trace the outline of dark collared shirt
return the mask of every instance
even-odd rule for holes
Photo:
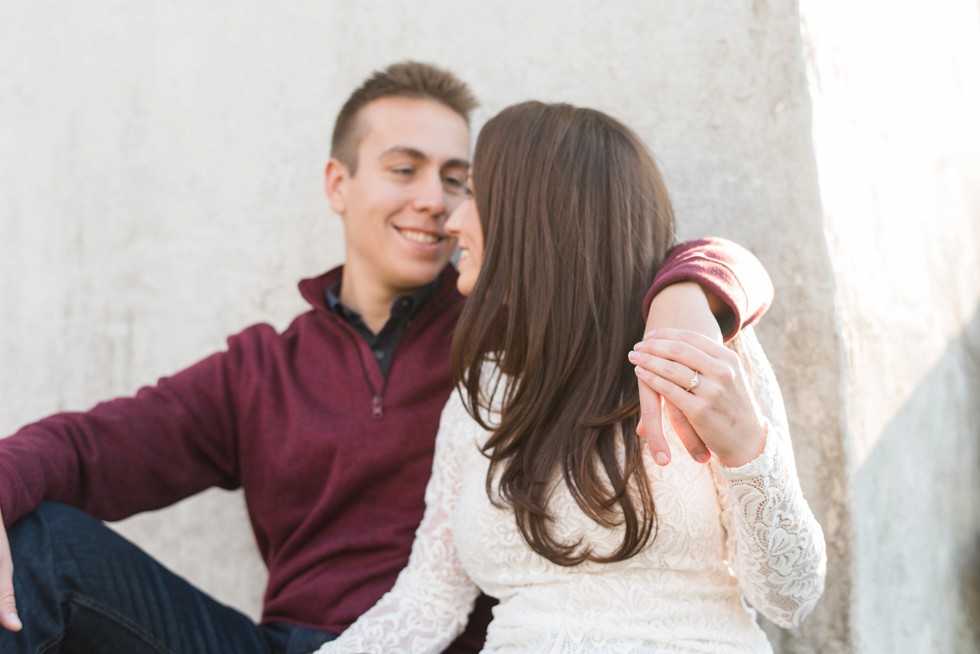
[[[439,278],[413,295],[400,296],[393,302],[389,319],[381,330],[375,335],[365,324],[360,314],[343,304],[339,298],[341,281],[326,290],[326,302],[331,311],[342,317],[367,343],[372,350],[383,374],[387,375],[396,347],[404,331],[423,307],[437,292],[439,285]]]

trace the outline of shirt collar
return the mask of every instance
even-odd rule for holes
[[[389,322],[396,321],[409,321],[415,318],[427,302],[437,294],[441,280],[437,277],[434,281],[412,294],[407,294],[396,298],[392,304]],[[339,297],[342,278],[334,284],[328,287],[325,293],[327,305],[330,310],[348,321],[362,318],[359,313],[344,304]]]

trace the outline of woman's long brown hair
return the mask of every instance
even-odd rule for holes
[[[642,459],[644,444],[635,435],[638,408],[636,379],[625,355],[643,335],[642,300],[674,237],[673,213],[659,169],[638,136],[604,113],[588,109],[531,102],[509,107],[487,123],[476,142],[473,171],[475,198],[485,237],[484,263],[455,333],[452,350],[456,383],[468,392],[470,414],[492,433],[483,450],[490,460],[486,489],[492,501],[511,506],[524,539],[534,551],[560,565],[624,560],[636,554],[656,531],[656,514]],[[582,511],[600,526],[623,529],[623,543],[612,553],[596,553],[588,542],[560,542],[547,504],[559,474]],[[498,424],[491,417],[486,362],[494,362],[506,374],[494,405],[500,411]]]

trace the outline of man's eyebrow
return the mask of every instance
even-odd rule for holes
[[[395,154],[405,155],[413,159],[420,160],[427,160],[428,156],[421,151],[415,148],[407,146],[394,146],[387,149],[380,154],[378,158],[383,158]]]
[[[458,168],[465,170],[469,169],[471,165],[469,161],[462,159],[451,159],[446,162],[442,165],[442,170]]]

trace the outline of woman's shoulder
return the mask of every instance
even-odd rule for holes
[[[440,426],[442,428],[450,428],[456,433],[469,432],[475,429],[484,433],[488,431],[474,418],[473,411],[477,412],[482,422],[491,429],[500,423],[500,411],[506,391],[507,378],[495,363],[491,361],[484,364],[481,372],[479,394],[475,403],[471,394],[464,385],[457,385],[452,391],[443,411]]]

